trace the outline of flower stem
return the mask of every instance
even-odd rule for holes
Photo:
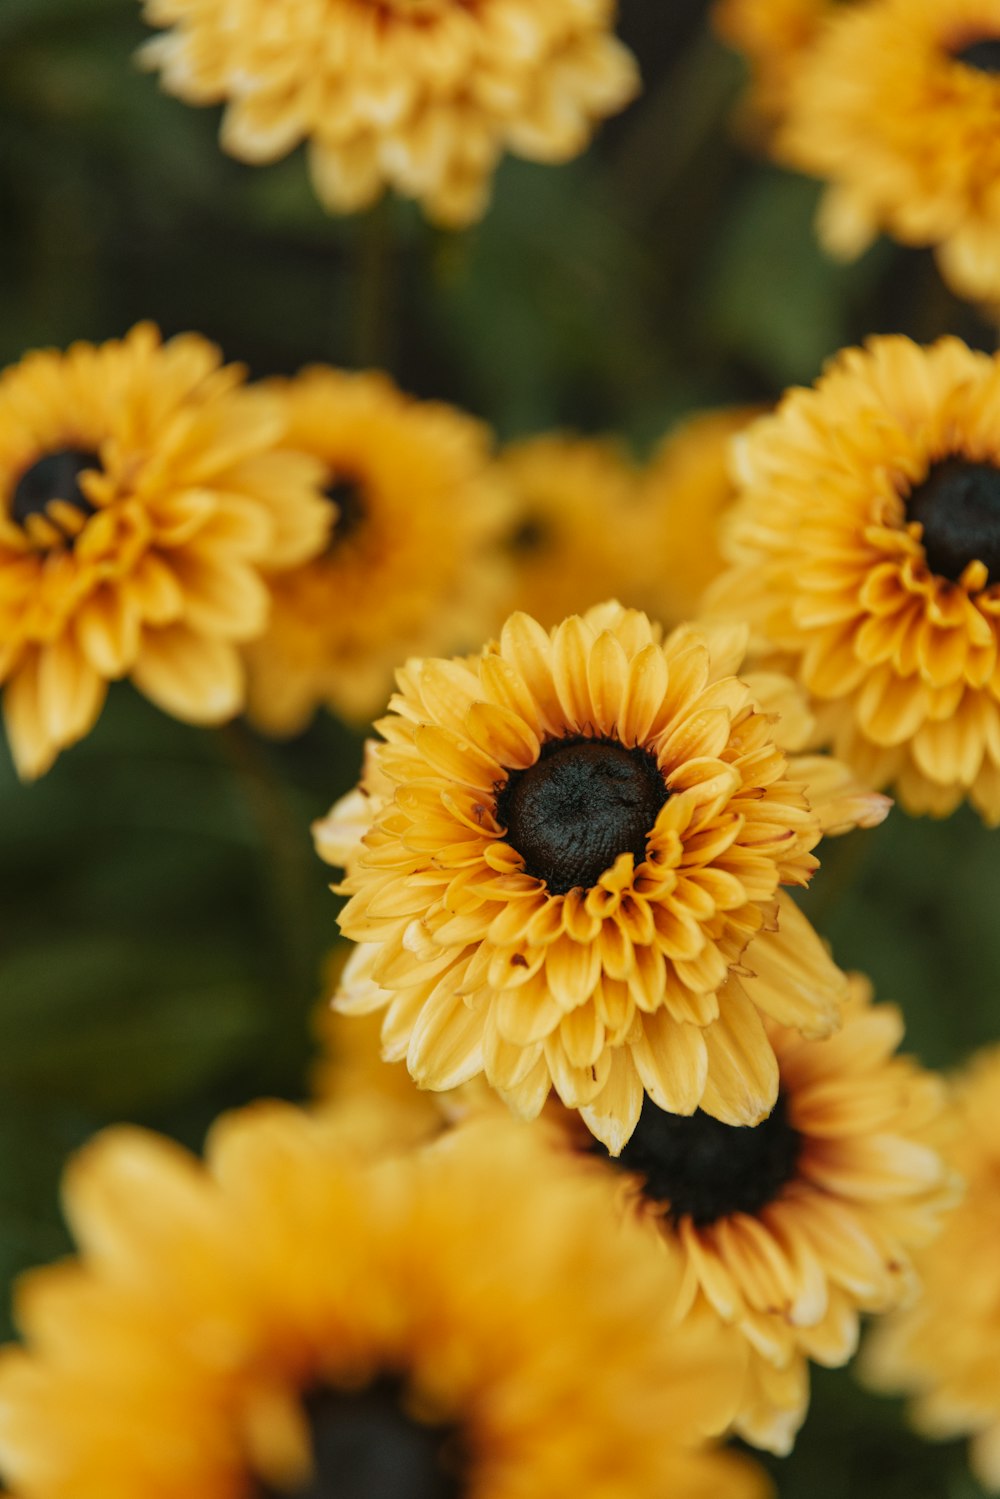
[[[374,205],[360,224],[356,252],[356,287],[355,358],[359,367],[391,369],[394,355],[394,291],[396,258],[391,219],[392,204],[387,196]]]

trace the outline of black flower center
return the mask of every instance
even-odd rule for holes
[[[977,559],[986,565],[991,582],[1000,582],[1000,470],[991,464],[974,462],[963,458],[949,458],[933,464],[926,478],[906,499],[907,517],[923,526],[923,543],[929,567],[936,574],[957,582],[968,563]]]
[[[257,1490],[256,1499],[461,1499],[467,1488],[463,1479],[460,1434],[453,1426],[428,1426],[405,1413],[402,1382],[385,1376],[361,1391],[345,1393],[326,1388],[307,1397],[305,1405],[313,1442],[313,1477],[288,1492],[265,1485]]]
[[[700,1227],[737,1213],[754,1214],[778,1196],[783,1186],[795,1175],[802,1138],[788,1121],[786,1102],[781,1094],[770,1116],[754,1128],[727,1126],[699,1109],[689,1118],[663,1112],[647,1095],[637,1127],[619,1157],[610,1159],[614,1165],[643,1177],[642,1194],[663,1207],[672,1223],[688,1215]]]
[[[510,550],[518,557],[527,557],[546,550],[553,539],[551,528],[542,517],[529,515],[524,518],[510,537]]]
[[[99,458],[92,452],[74,449],[67,449],[43,456],[22,473],[15,486],[11,500],[10,517],[22,528],[31,517],[41,517],[56,529],[71,546],[77,530],[65,525],[65,518],[49,510],[52,504],[59,501],[77,511],[83,519],[94,513],[94,508],[82,493],[79,483],[80,475],[86,470],[100,468]]]
[[[511,845],[523,856],[527,873],[546,882],[551,894],[564,894],[577,887],[590,888],[623,852],[632,852],[637,865],[645,859],[647,838],[669,794],[654,757],[641,747],[629,749],[614,741],[577,737],[546,742],[538,761],[526,771],[513,772],[497,796],[496,813]]]
[[[966,45],[959,51],[953,54],[955,60],[978,71],[990,74],[1000,74],[1000,37],[988,36],[974,41]]]
[[[345,475],[335,479],[324,491],[325,497],[336,506],[338,513],[331,544],[335,547],[353,535],[362,526],[367,514],[367,508],[364,489],[360,481],[353,477]]]

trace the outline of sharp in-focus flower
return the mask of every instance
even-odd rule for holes
[[[732,475],[731,451],[733,438],[760,413],[760,408],[732,407],[701,412],[682,421],[659,445],[644,474],[638,493],[630,600],[671,626],[696,617],[705,589],[725,567],[718,538],[719,525],[738,493]]]
[[[510,608],[526,612],[548,627],[611,596],[626,596],[637,565],[635,515],[639,470],[617,442],[554,433],[511,444],[501,454],[500,469],[512,493],[514,510],[508,541],[514,574]]]
[[[655,1237],[657,1250],[664,1238],[680,1247],[688,1268],[687,1283],[693,1299],[707,1301],[721,1320],[740,1329],[751,1347],[750,1369],[734,1429],[749,1442],[787,1454],[805,1415],[809,1394],[808,1358],[830,1367],[845,1363],[856,1348],[860,1312],[885,1312],[912,1292],[911,1252],[931,1240],[955,1194],[950,1175],[932,1143],[939,1121],[943,1091],[939,1080],[907,1058],[891,1055],[903,1034],[902,1016],[892,1005],[871,1005],[870,985],[854,975],[841,1031],[830,1039],[810,1040],[767,1022],[780,1076],[777,1107],[754,1129],[727,1127],[701,1111],[686,1119],[665,1113],[647,1098],[636,1131],[615,1164],[629,1179],[629,1202]]]
[[[893,785],[908,810],[946,816],[967,796],[990,824],[1000,823],[1000,428],[1000,359],[973,352],[953,337],[924,350],[901,337],[888,337],[840,354],[814,388],[788,393],[775,415],[757,422],[740,445],[743,490],[726,535],[731,567],[708,596],[710,609],[748,620],[813,697],[823,736],[868,785]]]
[[[216,723],[233,717],[243,706],[245,685],[239,645],[265,629],[269,600],[260,569],[294,566],[321,548],[331,522],[319,491],[321,467],[306,454],[277,450],[286,432],[280,401],[260,391],[243,389],[241,369],[221,366],[219,350],[193,333],[161,345],[156,329],[142,324],[119,342],[32,353],[0,375],[0,677],[5,721],[15,763],[24,778],[42,775],[62,749],[84,737],[99,716],[109,680],[127,677],[164,711],[192,723]]]
[[[923,1292],[914,1303],[880,1326],[862,1352],[862,1368],[867,1383],[885,1391],[912,1395],[911,1417],[919,1432],[933,1439],[971,1436],[971,1464],[982,1486],[991,1492],[1000,1494],[1000,1365],[996,1356],[1000,1335],[1000,1261],[996,1252],[1000,1236],[1000,1046],[977,1053],[958,1082],[944,1136],[946,1153],[965,1183],[965,1197],[948,1219],[941,1234],[915,1258]]]
[[[777,1095],[777,1067],[762,1014],[815,1036],[835,1029],[846,981],[781,885],[805,884],[818,863],[811,852],[825,831],[881,821],[889,804],[857,789],[838,762],[788,753],[812,728],[792,683],[776,675],[738,676],[746,633],[726,627],[709,636],[685,626],[664,640],[645,615],[609,603],[546,631],[527,615],[514,615],[478,659],[413,661],[398,674],[399,689],[378,729],[386,742],[370,747],[365,782],[317,828],[319,850],[347,867],[342,929],[362,945],[349,963],[339,1007],[360,1013],[387,1006],[382,1036],[387,1060],[403,1058],[421,1086],[446,1090],[482,1073],[521,1115],[536,1116],[552,1088],[616,1154],[636,1128],[645,1089],[659,1106],[686,1115],[700,1107],[731,1124],[754,1124],[772,1109]]]
[[[206,1170],[169,1141],[127,1127],[103,1135],[71,1166],[65,1196],[82,1257],[36,1273],[19,1288],[17,1314],[27,1347],[7,1347],[0,1359],[0,1473],[23,1499],[308,1499],[319,1494],[390,1495],[395,1499],[621,1499],[763,1498],[769,1487],[759,1471],[705,1444],[730,1416],[740,1369],[707,1319],[666,1330],[681,1291],[679,1257],[643,1255],[636,1226],[623,1222],[617,1234],[590,1231],[603,1192],[592,1171],[534,1148],[531,1131],[508,1120],[460,1130],[426,1152],[366,1161],[344,1148],[336,1127],[283,1105],[262,1105],[215,1127]]]
[[[376,373],[352,374],[316,366],[287,383],[273,382],[267,388],[285,402],[289,444],[321,462],[334,528],[326,551],[300,568],[273,577],[269,629],[249,650],[251,717],[264,731],[284,736],[304,730],[321,703],[350,720],[366,723],[383,708],[392,689],[394,668],[408,655],[470,647],[491,627],[509,582],[497,542],[509,516],[505,492],[492,471],[489,429],[451,407],[406,397],[387,377]]]
[[[487,207],[494,171],[504,151],[545,163],[562,163],[584,151],[598,122],[622,109],[639,90],[635,58],[613,34],[616,0],[418,0],[145,0],[145,18],[166,31],[143,48],[144,63],[160,70],[166,90],[195,105],[226,103],[221,144],[233,155],[252,164],[278,160],[305,140],[313,183],[322,203],[333,212],[353,212],[371,205],[387,187],[421,203],[430,216],[446,226],[459,227],[480,218]]]
[[[751,76],[751,89],[744,109],[752,133],[768,133],[786,118],[793,83],[801,69],[804,56],[815,40],[826,17],[834,11],[838,0],[715,0],[711,15],[714,29],[723,41],[746,60]]]
[[[882,230],[907,245],[934,246],[943,276],[960,296],[1000,303],[1000,196],[994,188],[1000,171],[1000,20],[995,0],[870,0],[833,17],[802,62],[791,93],[788,119],[777,146],[787,163],[830,182],[820,217],[820,234],[830,252],[852,259]]]

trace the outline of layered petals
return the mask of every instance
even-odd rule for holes
[[[1000,1227],[1000,1119],[997,1102],[1000,1079],[1000,1050],[994,1046],[977,1053],[954,1083],[947,1117],[941,1130],[944,1153],[966,1185],[964,1195],[939,1236],[915,1256],[922,1295],[874,1330],[862,1353],[865,1382],[880,1391],[909,1394],[911,1424],[931,1439],[971,1436],[970,1461],[980,1483],[990,1493],[1000,1492],[1000,1387],[995,1350],[1000,1330],[1000,1289],[995,1248]]]
[[[363,786],[316,827],[319,851],[347,868],[342,929],[361,946],[337,1003],[347,1011],[387,1006],[385,1042],[424,1087],[447,1088],[481,1070],[519,1113],[536,1115],[551,1089],[609,1145],[620,1150],[634,1127],[644,1091],[682,1114],[701,1106],[731,1124],[753,1124],[773,1107],[778,1077],[762,1016],[772,1014],[812,1035],[833,1030],[847,983],[797,909],[779,900],[780,885],[808,882],[824,827],[877,822],[889,804],[858,792],[842,767],[829,771],[780,747],[802,736],[802,701],[789,681],[760,680],[764,705],[736,674],[746,642],[741,632],[680,628],[665,640],[645,616],[609,603],[546,631],[527,615],[512,615],[496,644],[465,662],[413,661],[401,672],[391,714],[378,725],[385,742],[369,747]],[[447,1046],[434,1040],[447,1008]],[[814,808],[809,780],[821,788]]]
[[[123,341],[31,354],[0,376],[0,679],[5,723],[17,770],[25,779],[41,775],[61,750],[86,736],[100,712],[109,682],[126,677],[168,713],[194,723],[218,723],[240,712],[247,690],[238,645],[264,630],[270,603],[261,572],[298,563],[322,547],[329,521],[320,490],[322,466],[302,452],[278,449],[286,429],[279,403],[261,391],[245,389],[241,370],[222,366],[218,349],[193,334],[162,344],[154,328],[140,324]]]
[[[350,213],[369,207],[388,188],[421,203],[430,217],[450,228],[480,219],[488,203],[493,172],[505,150],[540,162],[561,163],[584,151],[599,120],[622,109],[639,89],[636,61],[614,34],[615,0],[551,0],[542,10],[528,0],[481,0],[473,7],[446,0],[390,0],[376,7],[350,0],[145,0],[146,20],[163,31],[143,48],[143,63],[159,70],[166,90],[195,105],[226,103],[221,138],[227,152],[249,163],[274,162],[307,140],[313,187],[329,212]]]
[[[625,1220],[593,1233],[604,1187],[586,1164],[540,1148],[533,1132],[508,1119],[473,1122],[420,1152],[378,1152],[358,1143],[357,1121],[260,1104],[215,1125],[204,1167],[170,1141],[125,1127],[100,1136],[70,1165],[64,1199],[80,1250],[78,1260],[36,1272],[19,1290],[17,1313],[24,1344],[0,1352],[0,1474],[25,1499],[169,1499],[210,1499],[253,1492],[337,1492],[343,1475],[338,1430],[350,1429],[352,1470],[372,1492],[387,1493],[385,1451],[404,1453],[406,1481],[498,1499],[571,1493],[583,1499],[615,1499],[624,1489],[638,1499],[698,1499],[722,1491],[736,1499],[764,1499],[769,1487],[760,1472],[708,1445],[731,1418],[741,1367],[720,1327],[706,1318],[676,1324],[683,1282],[679,1255],[646,1256],[640,1226]]]
[[[491,462],[491,438],[487,427],[443,403],[412,400],[383,375],[311,367],[289,382],[270,381],[266,390],[283,408],[288,447],[305,453],[321,467],[327,502],[329,545],[303,565],[271,575],[269,626],[247,650],[250,717],[266,733],[285,736],[301,732],[322,704],[352,722],[367,723],[386,706],[396,667],[408,657],[463,647],[486,634],[496,621],[510,578],[498,543],[509,522],[509,503]]]
[[[990,825],[1000,822],[1000,708],[998,560],[991,541],[988,490],[1000,477],[997,413],[1000,409],[1000,361],[947,337],[926,350],[901,337],[884,337],[839,355],[813,389],[789,392],[774,416],[763,418],[740,440],[735,457],[741,493],[724,536],[730,566],[708,593],[708,614],[751,622],[757,650],[796,676],[809,695],[815,718],[812,742],[831,746],[864,786],[893,787],[909,811],[945,816],[967,797]],[[827,827],[835,826],[842,807],[851,819],[861,808],[831,762],[806,764],[812,799],[826,803]],[[975,483],[977,499],[966,500],[966,486]]]

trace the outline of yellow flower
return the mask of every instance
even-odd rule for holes
[[[940,1082],[909,1059],[891,1055],[903,1034],[902,1016],[892,1005],[872,1006],[870,985],[855,974],[840,1033],[826,1040],[811,1040],[767,1022],[780,1076],[777,1107],[755,1129],[732,1129],[700,1112],[689,1118],[671,1116],[646,1099],[638,1128],[614,1165],[627,1175],[631,1205],[660,1245],[664,1238],[682,1249],[691,1293],[708,1302],[720,1320],[741,1330],[751,1348],[750,1370],[734,1430],[754,1444],[787,1454],[805,1415],[809,1393],[808,1358],[833,1367],[848,1361],[857,1345],[860,1312],[881,1312],[898,1305],[912,1289],[911,1251],[931,1240],[954,1196],[948,1171],[931,1143],[942,1105]]]
[[[709,607],[750,621],[814,697],[825,737],[868,785],[894,785],[904,805],[912,811],[947,815],[967,795],[991,825],[1000,822],[1000,676],[997,659],[1000,567],[1000,359],[973,352],[952,337],[924,350],[900,337],[887,337],[839,355],[813,389],[791,392],[776,413],[755,423],[741,447],[744,490],[728,531],[727,549],[734,565],[709,594]]]
[[[221,367],[218,349],[194,334],[161,345],[155,329],[141,324],[120,342],[33,353],[0,376],[0,673],[5,721],[16,766],[23,777],[42,775],[62,749],[85,736],[100,714],[108,681],[128,676],[158,707],[189,722],[214,723],[233,717],[243,706],[245,687],[238,644],[262,632],[269,601],[260,568],[296,565],[321,547],[330,522],[317,487],[322,471],[304,454],[276,451],[286,429],[280,402],[257,390],[243,390],[238,367]]]
[[[375,1013],[357,1017],[344,1016],[332,1007],[329,997],[339,984],[349,946],[342,943],[326,961],[325,994],[314,1015],[313,1030],[321,1052],[311,1071],[311,1094],[316,1107],[334,1114],[349,1137],[375,1148],[385,1145],[415,1143],[429,1138],[442,1128],[444,1115],[439,1104],[443,1096],[419,1090],[402,1063],[387,1063],[381,1059],[381,1016]]]
[[[710,17],[717,34],[730,47],[743,55],[750,69],[751,89],[747,105],[750,122],[755,129],[768,131],[784,120],[788,109],[790,93],[807,51],[814,42],[824,21],[835,10],[835,0],[716,0]]]
[[[730,452],[733,436],[742,431],[759,412],[759,408],[732,407],[702,412],[683,421],[663,440],[648,466],[639,491],[633,552],[633,580],[629,598],[655,617],[673,626],[696,616],[705,589],[724,567],[717,534],[720,521],[735,499],[736,487],[731,474]]]
[[[489,430],[445,404],[413,401],[379,373],[350,374],[316,366],[286,384],[272,381],[268,390],[284,399],[290,446],[304,451],[323,464],[327,495],[339,518],[325,554],[273,579],[271,617],[268,632],[249,649],[251,716],[264,731],[280,735],[301,732],[321,703],[362,724],[383,708],[392,688],[393,670],[410,654],[472,646],[493,621],[507,581],[495,542],[509,515],[505,495],[491,471]]]
[[[941,273],[958,294],[975,299],[1000,301],[1000,200],[994,186],[1000,171],[1000,25],[995,0],[873,0],[834,17],[802,63],[792,91],[787,124],[778,141],[781,154],[792,165],[830,182],[821,215],[820,234],[830,252],[852,259],[883,229],[904,244],[935,247]]]
[[[731,1124],[755,1124],[776,1102],[777,1069],[762,1012],[815,1036],[834,1030],[846,981],[780,885],[807,883],[823,831],[882,820],[887,803],[856,791],[837,762],[785,754],[812,727],[790,682],[775,675],[739,678],[745,632],[678,629],[664,642],[646,616],[609,603],[547,632],[525,614],[511,616],[497,642],[469,661],[415,660],[398,673],[399,690],[378,727],[386,742],[370,748],[366,781],[318,828],[320,851],[347,865],[342,930],[362,945],[348,964],[340,1008],[359,1013],[388,1006],[382,1032],[386,1058],[403,1058],[420,1086],[446,1090],[481,1073],[525,1117],[539,1113],[551,1087],[616,1154],[638,1123],[644,1088],[664,1109],[690,1115],[698,1106]]]
[[[82,1257],[36,1273],[19,1287],[17,1314],[27,1347],[8,1347],[0,1360],[0,1470],[22,1499],[238,1499],[251,1493],[274,1499],[343,1492],[443,1499],[551,1499],[552,1494],[587,1499],[709,1499],[721,1493],[744,1499],[767,1492],[762,1476],[705,1446],[730,1417],[739,1365],[724,1360],[725,1344],[707,1322],[666,1331],[680,1293],[680,1261],[642,1255],[633,1224],[615,1234],[590,1231],[602,1193],[592,1173],[534,1148],[529,1131],[510,1122],[471,1126],[422,1154],[365,1161],[343,1148],[336,1127],[283,1105],[260,1105],[215,1126],[205,1169],[169,1141],[126,1127],[101,1136],[71,1166],[64,1196]]]
[[[481,217],[488,203],[492,174],[505,150],[535,161],[561,163],[584,151],[598,121],[621,110],[639,90],[635,58],[613,35],[616,0],[435,0],[145,0],[145,19],[166,32],[148,43],[142,54],[147,65],[160,69],[166,90],[196,105],[226,102],[221,141],[228,152],[250,163],[272,162],[307,140],[312,179],[322,203],[333,212],[352,212],[372,204],[387,187],[422,203],[427,213],[445,226],[461,226]]]
[[[864,1349],[863,1367],[867,1382],[877,1388],[914,1396],[911,1412],[915,1426],[926,1436],[937,1439],[971,1435],[971,1462],[979,1480],[990,1492],[1000,1492],[1000,1366],[996,1357],[1000,1329],[1000,1264],[996,1252],[1000,1233],[1000,1046],[978,1052],[957,1084],[945,1134],[947,1154],[966,1183],[965,1198],[948,1218],[941,1235],[915,1258],[922,1289],[919,1299],[879,1328]]]
[[[500,468],[514,498],[514,515],[509,534],[509,549],[515,570],[511,607],[529,613],[547,627],[610,596],[629,597],[630,581],[637,565],[633,515],[639,474],[623,449],[616,442],[555,433],[511,444],[501,453]]]

